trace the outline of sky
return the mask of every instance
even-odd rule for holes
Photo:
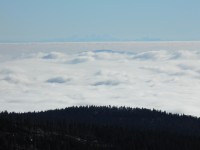
[[[32,1],[22,0],[0,0],[0,42],[50,42],[77,41],[81,42],[90,41],[158,41],[196,41],[200,40],[200,32],[199,28],[200,24],[200,0],[140,0],[71,0],[36,0]]]

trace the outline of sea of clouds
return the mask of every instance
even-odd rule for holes
[[[190,45],[194,47],[194,43],[187,44],[188,49],[182,49],[185,43],[173,50],[174,47],[168,44],[168,46],[156,43],[151,44],[150,46],[140,43],[140,47],[135,47],[129,43],[129,47],[127,48],[128,43],[123,45],[119,46],[121,50],[117,49],[115,42],[112,47],[102,43],[102,49],[97,49],[93,44],[93,51],[91,46],[83,50],[74,43],[73,49],[78,49],[71,52],[69,47],[65,50],[61,45],[62,49],[52,50],[51,47],[42,50],[41,47],[36,44],[31,46],[37,46],[38,50],[26,50],[24,49],[12,50],[5,52],[6,47],[14,46],[12,44],[0,45],[0,111],[6,110],[11,111],[35,111],[59,108],[76,105],[109,105],[137,107],[154,108],[176,113],[184,113],[190,115],[200,116],[200,48],[200,43],[193,49],[189,49]],[[151,48],[153,44],[155,50]],[[106,48],[113,48],[108,50]]]

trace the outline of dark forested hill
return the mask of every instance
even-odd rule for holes
[[[102,150],[106,149],[121,150],[200,150],[200,119],[194,117],[163,112],[154,110],[122,107],[107,107],[86,106],[82,107],[68,107],[70,108],[52,110],[41,112],[17,113],[12,113],[4,112],[0,113],[0,150]]]

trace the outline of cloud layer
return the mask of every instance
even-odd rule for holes
[[[6,61],[0,62],[0,110],[17,111],[27,111],[52,109],[57,108],[61,108],[74,105],[122,105],[136,107],[143,107],[160,109],[168,111],[200,116],[200,91],[200,52],[187,50],[178,50],[174,51],[164,50],[155,51],[149,50],[140,52],[134,51],[96,50],[92,51],[88,51],[71,53],[53,52],[40,52],[32,54],[27,54],[14,59],[10,59]]]

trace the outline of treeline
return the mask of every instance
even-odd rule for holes
[[[17,113],[0,112],[0,150],[76,150],[130,150],[200,150],[200,119],[195,117],[168,113],[154,110],[125,107],[97,106],[81,106],[79,107],[70,107],[63,109],[59,109],[39,112]]]

